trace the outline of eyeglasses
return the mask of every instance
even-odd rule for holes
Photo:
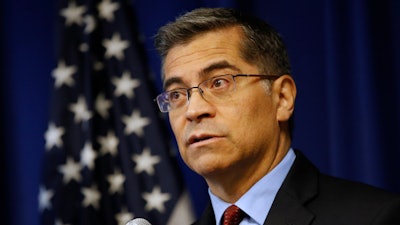
[[[168,91],[162,93],[157,96],[155,100],[157,103],[161,112],[168,112],[175,109],[181,108],[189,103],[192,92],[192,90],[197,88],[202,97],[207,101],[215,103],[223,103],[230,95],[230,93],[234,91],[236,87],[235,77],[259,77],[265,79],[274,80],[281,76],[279,75],[265,75],[243,74],[238,74],[234,75],[228,74],[224,75],[215,76],[202,82],[198,84],[198,86],[187,88],[178,88]]]

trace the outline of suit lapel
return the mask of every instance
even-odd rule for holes
[[[216,224],[215,217],[211,204],[212,203],[209,203],[199,220],[192,224],[193,225],[212,225]]]
[[[279,201],[275,201],[268,215],[264,225],[309,225],[315,216],[305,208],[299,202],[295,200],[285,193],[281,193],[279,197]]]
[[[318,194],[318,171],[305,157],[302,153],[296,151],[296,159],[283,184],[278,192],[265,222],[264,225],[310,225],[314,217],[314,216],[308,209],[304,207],[305,203],[312,200]]]

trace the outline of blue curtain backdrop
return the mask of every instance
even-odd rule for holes
[[[259,16],[268,21],[281,32],[289,50],[293,68],[293,74],[298,86],[298,94],[295,116],[294,147],[300,149],[324,172],[337,176],[370,184],[392,191],[400,192],[400,149],[398,145],[400,132],[400,1],[394,0],[373,1],[357,0],[308,0],[304,1],[290,0],[273,1],[257,0],[237,1],[221,0],[195,1],[173,0],[167,1],[135,0],[132,5],[138,17],[139,28],[143,35],[152,71],[158,76],[160,70],[159,59],[152,45],[152,38],[158,27],[173,19],[184,11],[203,6],[215,7],[219,6],[234,7]],[[4,216],[2,224],[27,224],[38,225],[38,192],[44,146],[44,136],[48,123],[50,92],[52,84],[51,71],[56,66],[55,43],[56,0],[16,0],[0,2],[0,35],[1,149],[1,210]],[[206,188],[202,179],[186,168],[182,168],[196,206],[196,212],[200,213],[205,203]],[[161,83],[159,79],[155,83],[159,89]]]

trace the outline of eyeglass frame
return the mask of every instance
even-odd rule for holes
[[[196,86],[191,87],[187,88],[178,88],[167,91],[165,91],[156,96],[156,98],[152,100],[156,102],[157,102],[158,107],[161,112],[164,113],[170,112],[170,111],[178,108],[164,107],[169,109],[166,110],[165,111],[161,105],[166,98],[162,96],[164,96],[169,95],[167,94],[178,90],[185,90],[186,92],[186,104],[189,104],[191,95],[191,90],[196,88],[199,89],[199,92],[203,99],[207,99],[203,96],[204,90],[200,87],[203,83],[208,82],[211,80],[218,78],[218,77],[231,76],[233,81],[235,85],[233,90],[235,90],[236,86],[236,82],[235,78],[238,77],[258,77],[274,81],[275,80],[282,76],[283,75],[273,75],[253,74],[225,74],[221,75],[217,75],[207,79],[201,82]]]

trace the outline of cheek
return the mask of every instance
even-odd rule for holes
[[[234,103],[238,105],[232,108],[229,114],[235,118],[231,118],[232,123],[231,128],[236,130],[234,133],[240,137],[244,137],[253,138],[254,135],[256,135],[267,132],[274,127],[277,122],[276,119],[276,113],[270,97],[266,96],[265,98],[256,99],[253,101],[243,99],[242,102]]]
[[[261,96],[255,99],[254,96],[248,96],[248,98],[244,97],[231,102],[231,106],[225,110],[225,113],[229,113],[233,117],[237,119],[232,119],[232,121],[243,120],[245,124],[250,123],[257,120],[263,120],[270,116],[274,113],[273,106],[271,102],[271,97],[266,95],[259,95]]]

